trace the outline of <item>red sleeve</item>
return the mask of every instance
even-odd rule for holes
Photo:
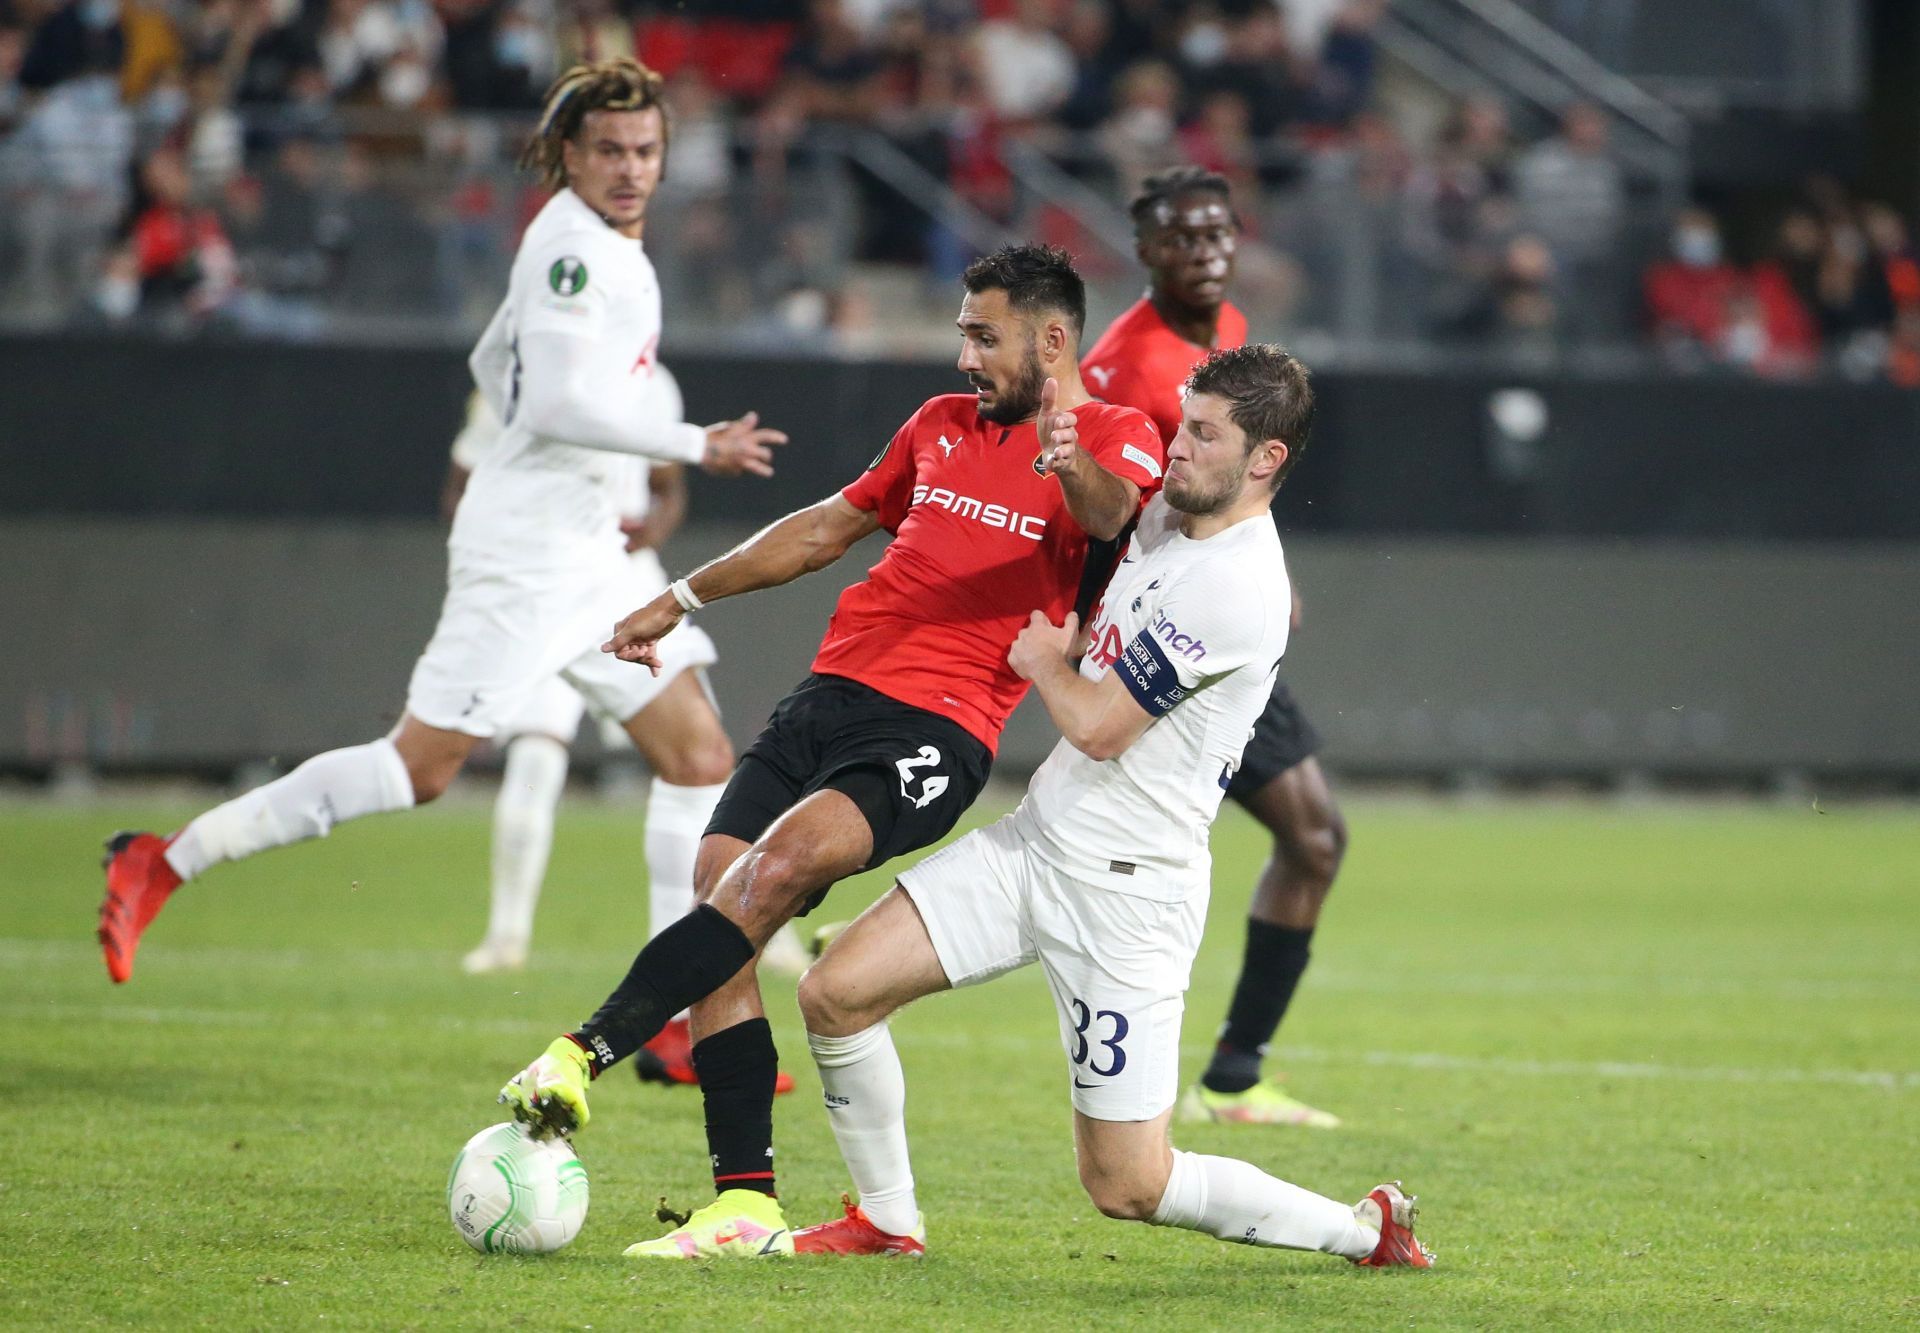
[[[1109,471],[1139,486],[1142,503],[1161,487],[1165,465],[1165,449],[1155,426],[1145,414],[1131,408],[1114,408],[1102,414],[1098,436],[1088,441],[1088,448],[1094,459]]]
[[[858,509],[873,513],[886,531],[896,533],[910,507],[915,471],[912,455],[912,439],[915,429],[927,408],[923,405],[902,425],[861,476],[842,490],[841,495]]]

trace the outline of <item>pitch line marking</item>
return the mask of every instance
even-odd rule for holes
[[[1865,1087],[1904,1092],[1920,1089],[1920,1071],[1723,1067],[1612,1061],[1551,1061],[1457,1055],[1445,1052],[1345,1051],[1289,1046],[1277,1053],[1281,1062],[1399,1069],[1448,1073],[1476,1072],[1516,1076],[1755,1084],[1807,1084]],[[41,1022],[238,1027],[391,1029],[416,1026],[376,1011],[316,1013],[145,1006],[0,1004],[0,1016]],[[1054,1040],[1001,1033],[987,1042],[946,1029],[911,1032],[903,1041],[906,1047],[984,1045],[1038,1051],[1054,1048]],[[556,1027],[554,1021],[449,1017],[434,1020],[438,1029],[477,1034],[547,1035]]]

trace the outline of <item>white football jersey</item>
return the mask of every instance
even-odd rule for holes
[[[661,330],[661,297],[655,272],[639,241],[622,236],[567,189],[546,204],[527,230],[513,264],[508,292],[471,357],[477,387],[503,423],[497,443],[475,467],[455,517],[449,545],[461,556],[489,563],[551,568],[596,561],[622,546],[617,520],[628,511],[647,460],[625,453],[539,436],[516,418],[516,407],[526,394],[520,340],[535,333],[563,335],[569,381],[585,392],[647,415],[663,400],[633,380],[654,378]]]
[[[451,448],[452,462],[472,474],[483,460],[494,452],[503,434],[501,422],[483,394],[476,390],[469,397],[464,420]],[[646,476],[653,465],[644,459],[627,457],[621,459],[631,464],[631,474],[620,509],[621,516],[629,521],[644,518],[651,508],[651,490]],[[679,421],[684,418],[684,399],[676,379],[664,363],[657,363],[651,384],[660,415],[664,420]]]
[[[1291,598],[1281,541],[1269,514],[1246,520],[1201,541],[1180,533],[1180,515],[1158,494],[1146,505],[1131,541],[1092,617],[1089,648],[1079,667],[1081,676],[1097,680],[1116,670],[1134,698],[1156,719],[1123,754],[1103,762],[1093,760],[1062,739],[1037,771],[1015,816],[1037,856],[1079,880],[1125,894],[1175,903],[1207,890],[1210,880],[1209,827],[1271,689],[1287,641]]]

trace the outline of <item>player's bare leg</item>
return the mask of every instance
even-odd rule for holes
[[[335,824],[367,815],[403,809],[435,799],[452,783],[475,743],[475,737],[427,725],[408,713],[388,738],[312,757],[289,774],[202,814],[169,840],[144,832],[117,833],[108,843],[105,863],[107,890],[100,912],[98,934],[111,978],[118,983],[129,979],[141,936],[173,891],[214,865],[327,834]]]
[[[1211,1064],[1183,1105],[1183,1117],[1245,1123],[1280,1123],[1332,1129],[1340,1123],[1335,1116],[1294,1099],[1271,1081],[1261,1081],[1261,1061],[1308,963],[1311,938],[1342,861],[1347,843],[1347,830],[1319,763],[1310,756],[1265,784],[1241,803],[1273,835],[1273,850],[1257,884],[1250,912],[1243,968]]]
[[[698,667],[676,676],[658,696],[622,725],[653,774],[646,821],[649,876],[650,938],[692,909],[700,879],[695,866],[701,841],[737,758]],[[762,954],[778,970],[795,974],[804,969],[806,951],[792,931],[784,931],[769,942]]]
[[[1108,1217],[1200,1231],[1228,1242],[1314,1251],[1345,1257],[1359,1264],[1429,1266],[1430,1257],[1413,1238],[1414,1202],[1399,1193],[1398,1185],[1380,1186],[1359,1203],[1350,1206],[1273,1177],[1246,1161],[1177,1151],[1168,1137],[1171,1108],[1148,1121],[1100,1121],[1075,1110],[1074,1121],[1076,1158],[1081,1181],[1095,1207]]]
[[[916,1256],[924,1253],[926,1237],[916,1202],[904,1121],[905,1082],[886,1020],[896,1010],[920,997],[948,989],[950,984],[912,897],[897,885],[840,934],[801,982],[800,1002],[834,1133],[858,1196],[845,1201],[845,1215],[795,1233],[796,1252]]]
[[[728,930],[751,950],[725,984],[703,995],[692,1005],[693,1059],[705,1100],[707,1136],[717,1198],[674,1231],[626,1250],[628,1257],[669,1259],[735,1251],[738,1236],[764,1233],[779,1221],[778,1234],[755,1254],[790,1252],[792,1245],[776,1201],[771,1110],[777,1083],[777,1054],[760,999],[752,961],[758,949],[819,890],[862,868],[873,853],[873,834],[865,816],[849,797],[830,789],[811,794],[779,818],[703,890],[701,903],[686,920],[655,942],[662,965],[682,947],[722,957]],[[717,845],[702,852],[706,865],[716,867],[731,849]],[[635,963],[636,974],[649,960],[652,944]]]

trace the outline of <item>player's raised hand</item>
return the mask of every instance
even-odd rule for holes
[[[601,645],[601,651],[614,655],[623,661],[647,666],[657,676],[663,664],[658,653],[658,642],[679,623],[685,612],[669,594],[663,594],[620,621],[610,639]]]
[[[1043,384],[1040,407],[1036,419],[1036,430],[1045,459],[1046,470],[1050,473],[1070,472],[1084,454],[1078,447],[1077,420],[1074,412],[1057,410],[1058,382],[1050,376]]]
[[[785,444],[789,437],[783,432],[759,426],[757,412],[749,412],[739,419],[717,423],[708,427],[706,448],[700,466],[713,475],[732,476],[748,473],[763,477],[773,476],[772,446]]]
[[[1054,625],[1042,611],[1036,609],[1009,649],[1008,662],[1017,675],[1031,681],[1050,664],[1064,664],[1077,634],[1079,624],[1077,615],[1070,611],[1061,625]]]

